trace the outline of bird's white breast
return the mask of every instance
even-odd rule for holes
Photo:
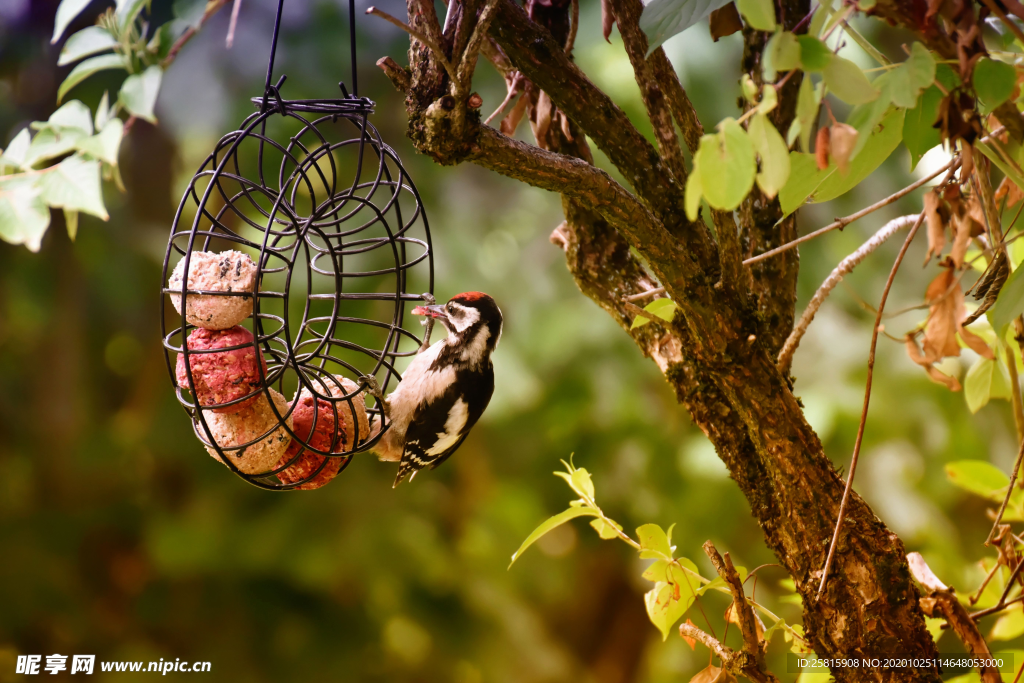
[[[431,367],[447,341],[442,339],[414,358],[406,370],[397,388],[388,397],[392,423],[392,430],[403,437],[420,403],[428,404],[440,397],[455,380],[455,368],[449,365],[432,371]]]

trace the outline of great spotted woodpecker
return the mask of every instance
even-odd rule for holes
[[[488,404],[494,390],[494,376],[491,356],[502,333],[502,314],[492,297],[481,292],[467,292],[455,296],[446,305],[427,305],[414,308],[412,314],[428,316],[428,322],[439,321],[448,331],[447,338],[426,348],[429,338],[429,324],[424,346],[408,367],[394,391],[385,400],[372,376],[363,378],[392,424],[375,449],[380,460],[400,462],[394,487],[424,467],[436,468],[457,450]]]

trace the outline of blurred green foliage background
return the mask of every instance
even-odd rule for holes
[[[160,267],[174,208],[188,180],[217,139],[252,111],[247,98],[260,93],[276,2],[245,0],[233,49],[224,49],[228,11],[212,20],[169,70],[158,107],[159,127],[137,122],[121,148],[126,194],[107,186],[108,224],[85,216],[73,243],[57,215],[38,255],[0,242],[0,681],[13,680],[16,654],[96,654],[100,660],[211,660],[211,680],[249,681],[656,682],[685,680],[707,664],[707,650],[692,651],[677,635],[663,643],[643,611],[643,563],[622,543],[600,540],[582,521],[558,529],[507,570],[510,555],[539,521],[565,508],[572,492],[551,474],[570,453],[594,474],[599,505],[629,529],[646,522],[674,524],[678,551],[711,574],[699,545],[709,538],[748,569],[773,561],[738,489],[657,373],[610,318],[577,291],[548,235],[561,220],[559,198],[472,167],[441,168],[414,152],[406,140],[403,99],[372,64],[387,53],[403,64],[407,38],[380,20],[359,15],[360,87],[379,104],[373,121],[402,156],[425,199],[434,234],[438,297],[476,288],[493,294],[506,314],[506,330],[495,358],[498,389],[485,417],[450,463],[392,491],[393,468],[363,457],[324,490],[276,495],[250,487],[204,453],[174,397],[159,344]],[[882,345],[858,489],[912,550],[921,550],[940,577],[966,593],[980,584],[985,503],[950,486],[942,471],[946,461],[981,457],[1008,471],[1016,450],[1008,404],[999,400],[972,417],[961,396],[929,382],[895,342]],[[829,453],[841,467],[847,463],[860,411],[871,316],[860,301],[876,302],[898,244],[890,244],[871,257],[825,304],[796,357],[797,390]],[[58,0],[0,0],[0,147],[29,122],[49,116],[64,71],[55,67],[58,47],[47,44]],[[329,96],[348,74],[346,5],[339,0],[286,0],[279,63],[291,98]],[[706,126],[736,111],[741,43],[738,34],[712,44],[703,23],[666,45]],[[649,131],[621,41],[602,42],[598,2],[584,0],[576,60]],[[802,249],[801,306],[834,265],[890,217],[920,210],[919,194]],[[801,211],[805,231],[882,197],[912,180],[903,148],[878,172],[847,198]],[[923,244],[916,244],[898,280],[889,310],[920,304],[932,271],[922,271]],[[800,607],[780,600],[780,570],[761,569],[756,597],[794,623]],[[505,95],[502,80],[484,64],[475,82],[487,114]],[[867,20],[862,28],[893,55],[907,38]],[[100,75],[75,91],[90,106],[118,82]],[[720,635],[725,601],[713,596],[701,605]],[[919,310],[885,322],[899,336],[924,316]],[[781,639],[773,645],[775,671],[786,675]],[[170,0],[153,0],[155,16],[170,17]],[[104,3],[96,2],[72,30],[90,23]],[[402,4],[389,0],[380,7],[401,15]]]

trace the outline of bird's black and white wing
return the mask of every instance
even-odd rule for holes
[[[395,482],[395,487],[406,477],[425,467],[435,468],[457,450],[488,404],[493,392],[493,372],[489,367],[486,373],[474,372],[472,377],[459,377],[435,400],[419,406],[406,431],[404,450]],[[438,425],[443,425],[439,431]]]

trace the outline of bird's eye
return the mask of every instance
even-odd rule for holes
[[[449,313],[454,313],[455,309],[454,306],[455,305],[449,304],[447,308]]]

